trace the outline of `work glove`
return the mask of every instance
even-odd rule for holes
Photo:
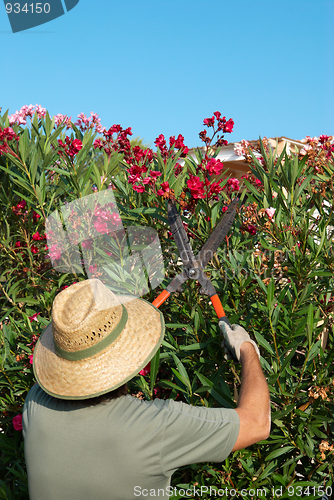
[[[226,341],[222,343],[222,346],[226,345],[234,357],[240,362],[240,349],[241,345],[245,342],[250,342],[254,347],[260,359],[260,353],[257,345],[250,337],[246,330],[242,327],[236,324],[233,324],[231,329],[224,320],[219,320],[219,326],[224,337],[224,341]]]

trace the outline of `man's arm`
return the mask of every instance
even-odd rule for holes
[[[238,438],[232,450],[233,451],[239,450],[251,445],[268,437],[270,433],[270,404],[269,389],[261,368],[258,356],[253,345],[246,341],[241,344],[240,349],[240,359],[242,366],[242,380],[238,403],[236,410],[240,419],[240,426]]]

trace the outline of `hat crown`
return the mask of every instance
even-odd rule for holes
[[[52,319],[54,340],[58,347],[66,351],[71,352],[86,349],[96,344],[108,335],[120,321],[122,314],[122,306],[115,295],[99,280],[95,279],[91,279],[74,284],[58,294],[54,302],[52,310]]]

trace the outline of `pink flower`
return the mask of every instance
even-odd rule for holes
[[[28,117],[32,118],[35,112],[35,107],[31,104],[29,105],[25,105],[21,107],[20,112],[22,116]]]
[[[35,111],[37,114],[39,118],[44,117],[45,117],[46,113],[46,108],[44,108],[40,105],[36,104]]]
[[[34,313],[33,316],[29,317],[30,322],[35,321],[39,322],[38,321],[37,316],[41,314],[42,313]]]
[[[24,117],[17,111],[13,114],[8,116],[9,121],[10,125],[12,125],[16,123],[19,125],[26,125],[27,122],[26,121]]]
[[[92,241],[90,240],[86,240],[82,242],[82,247],[86,249],[91,249],[92,247]]]
[[[223,208],[222,206],[222,211],[223,213],[228,210],[228,206],[224,206]]]
[[[33,364],[33,354],[29,355],[28,356],[30,364]]]
[[[275,213],[276,209],[271,207],[266,209],[266,213],[270,219],[272,219]]]
[[[146,376],[149,372],[150,374],[150,361],[139,373],[139,375]]]
[[[58,114],[54,116],[55,124],[56,127],[58,127],[63,124],[67,125],[66,126],[66,130],[70,128],[71,128],[71,117],[69,117],[66,115]]]
[[[22,429],[22,414],[19,414],[12,418],[12,420],[13,426],[16,431],[21,431]]]
[[[107,233],[108,229],[107,224],[104,222],[99,221],[95,221],[94,224],[94,226],[97,232],[104,234]]]
[[[243,140],[239,143],[235,143],[234,150],[235,154],[239,156],[244,156],[246,153],[250,144],[248,141],[244,140]]]
[[[57,245],[54,245],[50,247],[49,251],[49,255],[52,260],[57,260],[61,257],[62,253],[62,252]],[[48,246],[46,244],[45,246],[46,250],[48,250]]]

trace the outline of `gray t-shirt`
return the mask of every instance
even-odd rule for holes
[[[143,401],[129,395],[94,406],[86,407],[82,401],[68,401],[52,398],[36,384],[27,395],[23,411],[23,434],[25,442],[25,453],[28,475],[30,500],[126,500],[152,497],[169,498],[171,474],[181,466],[205,461],[222,462],[229,455],[236,441],[239,430],[239,416],[234,409],[197,407],[170,400]]]

